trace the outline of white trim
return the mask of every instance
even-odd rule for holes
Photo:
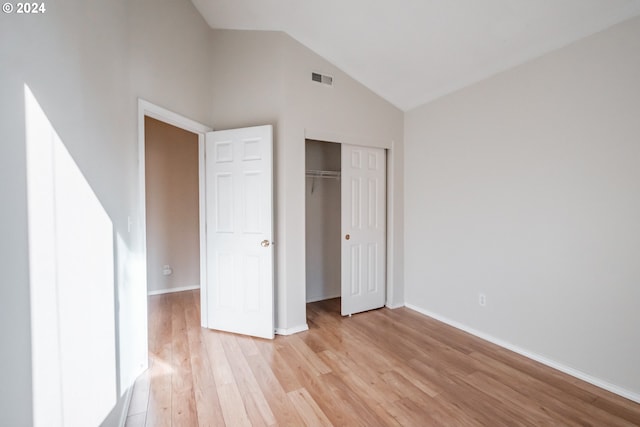
[[[428,310],[407,303],[405,306],[410,309],[444,323],[473,335],[484,340],[492,343],[550,367],[582,380],[596,386],[633,401],[640,403],[640,394],[630,391],[601,379],[592,376],[588,374],[545,357],[480,331],[474,329],[458,322],[434,313]]]
[[[305,128],[304,131],[305,135],[305,139],[327,142],[377,148],[393,149],[393,141],[372,139],[372,138],[365,136],[352,134],[340,133],[315,129],[309,129]]]
[[[199,223],[200,245],[200,282],[206,284],[206,253],[205,202],[205,190],[204,151],[205,136],[212,128],[187,118],[181,115],[142,99],[138,98],[138,144],[139,166],[139,195],[141,240],[143,253],[145,260],[147,252],[146,243],[146,204],[145,161],[145,146],[144,117],[148,116],[188,131],[198,135],[199,159]],[[207,298],[206,285],[201,288],[201,326],[206,327],[207,315]],[[143,270],[143,280],[147,283],[146,261]]]
[[[386,304],[385,307],[386,307],[393,310],[400,308],[405,307],[405,305],[404,303],[400,303],[398,304],[393,305],[391,304]]]
[[[306,324],[301,325],[291,328],[276,328],[275,330],[275,334],[280,335],[290,335],[301,332],[306,331],[309,329],[308,324],[304,323]]]
[[[149,102],[140,98],[138,98],[139,111],[142,110],[144,115],[164,122],[179,128],[198,134],[212,131],[213,129],[207,126],[192,120],[179,114]]]
[[[131,402],[132,400],[133,390],[135,382],[125,391],[125,400],[122,411],[120,415],[119,423],[119,427],[125,427]]]
[[[395,254],[394,248],[395,232],[393,225],[395,216],[394,205],[394,193],[393,188],[395,187],[394,172],[395,170],[393,161],[395,153],[394,148],[395,142],[391,141],[391,148],[385,150],[386,172],[386,223],[385,227],[386,259],[386,285],[385,305],[388,307],[395,305],[393,303],[396,294],[394,286],[394,278],[395,270],[394,266]]]
[[[312,297],[307,297],[307,301],[305,302],[309,303],[332,299],[341,297],[341,293],[340,291],[337,293],[328,295],[324,295]]]
[[[193,290],[200,289],[200,285],[196,285],[192,286],[189,286],[170,288],[156,290],[148,291],[148,296],[160,295],[164,294],[180,292]]]

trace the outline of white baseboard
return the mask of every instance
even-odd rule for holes
[[[125,427],[132,398],[133,392],[133,385],[132,385],[126,390],[125,395],[125,402],[123,406],[122,413],[120,414],[119,427]]]
[[[390,309],[396,309],[400,308],[405,307],[405,305],[404,303],[400,303],[398,304],[392,305],[388,303],[384,305]]]
[[[577,378],[596,386],[633,401],[640,403],[640,394],[625,389],[571,367],[567,366],[525,349],[480,331],[474,329],[458,322],[447,318],[422,308],[406,303],[406,307],[427,316],[473,335],[477,337],[512,351],[533,360]]]
[[[200,285],[196,285],[194,286],[190,286],[171,288],[156,290],[148,291],[148,295],[150,296],[171,293],[200,289]]]
[[[301,332],[306,331],[309,329],[308,324],[304,323],[306,324],[301,325],[291,328],[277,328],[275,329],[275,333],[279,335],[290,335]]]
[[[310,297],[307,298],[306,302],[309,303],[325,300],[330,299],[341,297],[341,292],[337,292],[337,293],[329,295],[318,296]]]

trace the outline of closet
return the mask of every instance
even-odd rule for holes
[[[306,192],[306,301],[311,302],[340,297],[341,293],[341,188],[340,181],[341,159],[341,145],[336,143],[306,140]]]
[[[306,298],[308,302],[341,297],[341,315],[350,315],[384,306],[386,297],[386,154],[384,149],[371,147],[306,140]]]

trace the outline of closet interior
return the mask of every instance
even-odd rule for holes
[[[341,166],[341,144],[311,140],[305,140],[306,192],[305,191],[306,216],[306,302],[312,302],[340,297],[341,293],[341,186],[340,182]]]

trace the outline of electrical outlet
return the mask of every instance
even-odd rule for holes
[[[486,306],[486,295],[480,292],[478,301],[480,306]]]

